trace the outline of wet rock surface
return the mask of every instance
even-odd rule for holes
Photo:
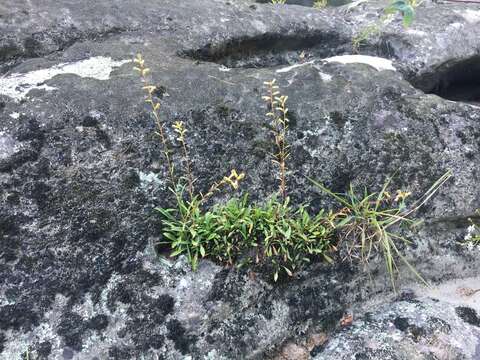
[[[417,19],[410,30],[403,30],[398,19],[360,50],[362,54],[386,57],[397,71],[355,62],[350,56],[334,63],[321,60],[326,57],[352,54],[351,39],[371,14],[378,14],[382,3],[320,11],[295,5],[279,6],[243,1],[164,1],[147,4],[137,1],[60,1],[8,1],[0,6],[0,175],[0,358],[71,359],[261,359],[275,356],[285,343],[308,337],[310,333],[333,332],[327,345],[318,347],[309,356],[337,356],[336,339],[344,339],[351,349],[363,346],[362,339],[373,333],[384,336],[385,345],[358,356],[368,359],[387,359],[400,335],[404,353],[428,360],[417,344],[437,332],[448,341],[462,334],[471,346],[448,354],[475,360],[473,346],[478,343],[477,315],[460,303],[450,309],[428,300],[381,304],[371,323],[363,319],[361,337],[336,330],[346,309],[392,291],[380,260],[372,264],[370,276],[355,266],[314,263],[291,280],[273,284],[267,275],[229,269],[205,260],[193,274],[183,258],[160,261],[151,245],[159,239],[160,226],[153,207],[169,205],[165,170],[154,126],[142,101],[141,86],[129,60],[140,51],[146,59],[163,105],[161,115],[169,125],[178,118],[186,123],[199,190],[205,191],[211,182],[234,167],[248,173],[242,191],[249,191],[253,200],[261,200],[276,190],[269,153],[272,149],[261,98],[263,82],[275,78],[289,99],[292,123],[289,141],[292,146],[290,194],[295,202],[311,201],[314,208],[332,205],[329,199],[313,190],[306,177],[314,177],[336,191],[344,191],[350,182],[376,191],[390,174],[397,173],[393,186],[410,190],[418,196],[449,168],[455,174],[420,215],[428,220],[422,228],[408,235],[415,245],[407,250],[407,257],[426,279],[436,281],[477,274],[479,256],[457,245],[480,199],[477,183],[479,163],[480,109],[468,103],[448,101],[429,93],[445,78],[454,83],[457,75],[442,76],[480,54],[478,5],[423,4],[418,10]],[[415,281],[403,268],[399,287]]]

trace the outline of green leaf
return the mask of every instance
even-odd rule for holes
[[[414,10],[410,5],[408,11],[404,11],[403,14],[403,23],[405,27],[409,27],[412,23],[414,18]]]

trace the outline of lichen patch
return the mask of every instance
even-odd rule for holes
[[[393,66],[392,61],[384,58],[364,55],[339,55],[341,56],[336,56],[328,58],[323,59],[324,62],[331,63],[337,63],[346,64],[359,63],[368,65],[374,67],[378,71],[387,70],[396,71],[395,67]]]
[[[109,57],[98,56],[72,63],[64,63],[53,66],[49,68],[32,71],[25,73],[14,73],[4,78],[0,78],[0,95],[5,95],[17,101],[23,100],[32,89],[42,89],[46,91],[51,91],[57,88],[45,84],[46,81],[50,80],[58,75],[69,74],[73,74],[83,78],[91,78],[99,80],[108,80],[112,71],[116,68],[126,63],[130,62],[130,60],[124,60],[116,61]]]

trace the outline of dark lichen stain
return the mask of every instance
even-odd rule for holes
[[[396,328],[401,331],[404,332],[408,330],[409,324],[408,318],[400,317],[398,317],[394,319],[394,322],[393,322]]]
[[[228,117],[230,114],[231,110],[227,105],[223,104],[216,106],[216,113],[217,113],[219,117],[224,118]]]
[[[134,169],[128,169],[123,176],[123,182],[124,186],[128,189],[132,189],[140,185],[140,178],[137,171]]]
[[[103,314],[100,314],[93,317],[88,321],[88,325],[87,325],[89,329],[100,331],[106,329],[108,325],[109,321],[107,316]]]
[[[313,348],[310,352],[310,356],[314,357],[315,356],[319,355],[325,348],[326,343],[322,345],[318,345]]]
[[[230,271],[229,269],[224,269],[219,272],[215,274],[214,281],[207,299],[210,301],[221,301],[219,300],[230,301],[234,299],[234,294],[230,295],[229,291],[225,291],[225,287],[226,281]]]
[[[2,332],[0,332],[0,353],[2,353],[4,349],[6,340],[5,334]]]
[[[416,342],[421,341],[419,340],[427,335],[425,328],[416,325],[412,325],[410,326],[409,327],[409,331],[414,341]]]
[[[13,329],[16,330],[31,331],[33,327],[38,326],[40,317],[38,313],[36,313],[32,307],[25,303],[16,303],[18,304],[7,305],[0,307],[0,329],[5,330]]]
[[[397,295],[396,301],[403,301],[411,303],[416,303],[420,302],[416,299],[416,295],[415,292],[411,289],[405,289],[403,290],[402,290],[398,296]]]
[[[361,352],[357,353],[356,352],[354,359],[357,360],[371,360],[375,359],[388,360],[396,360],[400,359],[395,355],[396,354],[392,351],[380,349],[366,349]]]
[[[38,360],[47,360],[50,354],[51,354],[52,346],[51,342],[47,341],[44,341],[35,346],[35,349],[37,353],[37,356]]]
[[[118,286],[113,292],[114,295],[108,299],[108,305],[111,309],[116,307],[115,302],[120,299],[114,297],[118,294],[121,298],[121,302],[131,305],[127,312],[131,319],[127,321],[124,328],[118,332],[118,336],[122,338],[130,334],[134,345],[129,348],[110,348],[109,353],[136,353],[139,351],[144,352],[151,348],[158,349],[162,347],[164,342],[164,337],[160,332],[161,326],[165,321],[165,317],[173,312],[174,306],[174,299],[170,296],[166,294],[160,295],[157,299],[144,294],[138,295],[133,291],[121,291],[122,287],[128,287],[128,283]],[[127,357],[117,357],[120,359],[129,359],[128,355]]]
[[[473,309],[469,307],[456,307],[455,309],[457,316],[459,316],[462,320],[471,325],[478,327],[480,327],[480,319],[477,314],[477,312]]]
[[[451,333],[451,326],[445,321],[439,318],[435,317],[430,317],[427,322],[430,332],[441,332],[447,334]]]
[[[180,322],[175,319],[171,319],[167,324],[167,328],[169,332],[167,337],[174,342],[176,348],[183,354],[188,354],[192,345],[196,343],[196,336],[188,335],[186,330]]]
[[[90,115],[86,115],[81,122],[81,125],[85,127],[97,127],[99,124],[98,119],[94,116]]]
[[[334,112],[330,112],[330,117],[333,122],[338,128],[343,129],[347,121],[347,119],[344,115],[343,113],[336,111],[332,111]]]
[[[83,344],[82,338],[84,333],[87,329],[87,324],[80,315],[72,312],[68,312],[63,315],[59,324],[57,328],[57,332],[61,337],[62,335],[65,345],[76,351],[81,351]]]

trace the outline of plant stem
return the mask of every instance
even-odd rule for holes
[[[285,200],[287,196],[286,185],[286,159],[288,156],[286,141],[286,133],[288,129],[288,120],[287,116],[288,110],[286,106],[287,96],[282,96],[278,90],[278,86],[275,84],[275,80],[264,83],[267,87],[267,95],[262,98],[267,102],[270,111],[266,115],[272,118],[272,130],[277,148],[277,153],[273,155],[275,159],[274,162],[278,164],[279,168],[279,191],[281,196]]]
[[[193,176],[191,169],[191,163],[189,155],[187,149],[185,141],[184,142],[183,140],[182,145],[184,156],[186,162],[186,166],[188,181],[188,190],[190,198],[190,200],[193,200],[194,193]]]
[[[156,88],[152,85],[147,82],[146,76],[150,70],[145,67],[144,61],[139,54],[135,60],[138,65],[137,69],[140,73],[142,81],[144,85],[143,89],[146,90],[146,98],[145,102],[149,104],[151,109],[151,113],[153,114],[158,131],[158,134],[161,140],[163,146],[163,150],[167,163],[169,174],[170,179],[173,189],[177,188],[176,187],[176,181],[174,173],[174,166],[172,160],[170,156],[170,151],[163,123],[160,118],[158,111],[161,103],[155,102],[152,95]]]

